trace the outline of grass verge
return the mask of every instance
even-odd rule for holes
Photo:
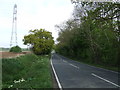
[[[110,70],[117,72],[120,72],[119,69],[119,68],[120,67],[116,66],[117,67],[113,66],[101,64],[98,64],[94,63],[86,62],[78,60],[76,60],[76,61],[86,64],[97,67],[105,69]]]
[[[51,73],[49,56],[47,55],[42,56],[38,56],[33,54],[29,54],[15,58],[7,59],[2,59],[2,84],[3,84],[2,88],[53,88],[52,85],[52,80]]]
[[[99,68],[107,69],[107,70],[112,70],[112,71],[120,72],[120,69],[119,68],[120,66],[118,65],[116,66],[105,65],[105,64],[96,64],[96,63],[88,62],[87,60],[80,60],[80,59],[76,59],[77,58],[69,57],[69,56],[65,56],[65,57],[70,58],[71,60],[77,61],[84,64],[87,64],[92,66],[99,67]],[[63,55],[64,56],[64,55]]]

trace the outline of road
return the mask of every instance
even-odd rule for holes
[[[60,55],[54,53],[53,55],[52,53],[52,58],[51,58],[53,65],[54,68],[58,77],[60,83],[63,89],[64,88],[120,88],[120,86],[118,82],[118,76],[119,76],[117,72],[115,72],[108,70],[100,68],[99,68],[85,64],[75,61],[69,59]]]

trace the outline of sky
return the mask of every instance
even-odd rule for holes
[[[17,39],[18,45],[23,48],[24,48],[28,47],[24,45],[23,44],[22,40],[24,36],[29,34],[29,30],[39,29],[42,28],[51,32],[52,32],[52,36],[53,36],[55,41],[58,36],[58,32],[55,28],[56,23],[58,25],[60,24],[71,17],[72,15],[73,10],[74,6],[75,5],[71,4],[71,0],[0,0],[0,47],[8,47],[9,49],[10,45],[11,35],[12,29],[13,11],[14,4],[17,4]]]

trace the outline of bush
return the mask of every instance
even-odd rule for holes
[[[15,47],[11,47],[10,52],[22,52],[22,49],[18,46],[13,46]]]

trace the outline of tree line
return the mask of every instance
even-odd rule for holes
[[[55,26],[58,31],[59,29],[59,36],[57,39],[58,43],[56,45],[56,52],[57,52],[65,56],[67,56],[79,60],[91,63],[101,64],[111,66],[118,66],[119,61],[120,57],[120,14],[119,16],[120,10],[120,4],[117,2],[76,2],[74,7],[74,11],[73,12],[72,17],[63,23]]]

